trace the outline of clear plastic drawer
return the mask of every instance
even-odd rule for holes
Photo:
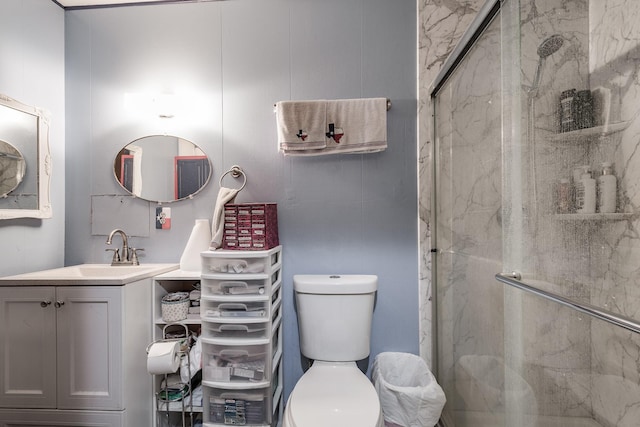
[[[202,267],[202,274],[218,274],[222,273],[227,274],[269,274],[280,265],[280,248],[264,251],[254,251],[250,253],[246,251],[229,250],[215,251],[206,251],[201,253]]]
[[[258,278],[260,279],[236,279],[232,277],[220,279],[219,277],[215,278],[210,278],[203,274],[202,281],[202,291],[205,296],[210,295],[216,296],[253,295],[253,296],[270,294],[273,288],[277,287],[280,282],[280,270],[276,270],[269,275],[266,279]]]
[[[203,338],[202,358],[203,376],[204,381],[219,383],[235,383],[258,382],[269,381],[271,376],[271,366],[272,356],[269,344],[247,345],[222,345],[209,343]]]
[[[267,266],[264,259],[227,258],[203,258],[203,273],[205,274],[209,273],[216,274],[220,273],[231,274],[254,274],[265,273]]]
[[[210,423],[225,425],[235,425],[254,426],[271,425],[272,421],[271,407],[272,403],[272,397],[269,388],[258,388],[260,389],[246,390],[206,389],[204,402],[205,406],[204,410],[208,413]]]
[[[249,301],[245,300],[241,301],[216,300],[201,298],[201,308],[200,312],[203,320],[227,319],[244,318],[263,318],[268,319],[270,302],[269,300],[259,300]]]
[[[270,337],[270,323],[266,321],[265,322],[257,323],[244,322],[240,323],[219,323],[203,322],[202,327],[202,335],[204,338],[225,339],[229,338],[238,339],[265,339]]]

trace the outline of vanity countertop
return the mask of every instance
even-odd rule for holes
[[[123,285],[178,269],[179,264],[143,264],[135,266],[112,266],[108,264],[83,264],[4,277],[0,277],[0,286],[57,286],[80,285]]]

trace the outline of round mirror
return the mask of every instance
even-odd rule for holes
[[[9,143],[0,140],[0,197],[4,197],[17,188],[24,178],[26,170],[26,162],[19,150]]]
[[[212,169],[211,162],[203,151],[194,143],[179,137],[166,135],[151,135],[134,140],[123,148],[116,156],[114,164],[114,175],[119,184],[127,191],[133,195],[152,202],[165,203],[189,198],[199,192],[210,180]]]

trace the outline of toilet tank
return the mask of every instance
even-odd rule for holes
[[[370,337],[375,295],[377,288],[377,275],[294,275],[293,280],[297,309],[301,353],[309,359],[327,361],[356,361],[366,358],[370,352]]]

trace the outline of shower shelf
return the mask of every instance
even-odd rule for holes
[[[566,221],[617,221],[631,219],[636,215],[633,213],[596,213],[594,214],[557,214],[553,215],[554,219]]]
[[[626,121],[624,122],[619,122],[610,124],[607,126],[598,126],[569,132],[554,134],[549,137],[549,142],[562,143],[575,143],[577,144],[590,142],[596,138],[602,138],[622,131],[627,128],[630,122]]]

